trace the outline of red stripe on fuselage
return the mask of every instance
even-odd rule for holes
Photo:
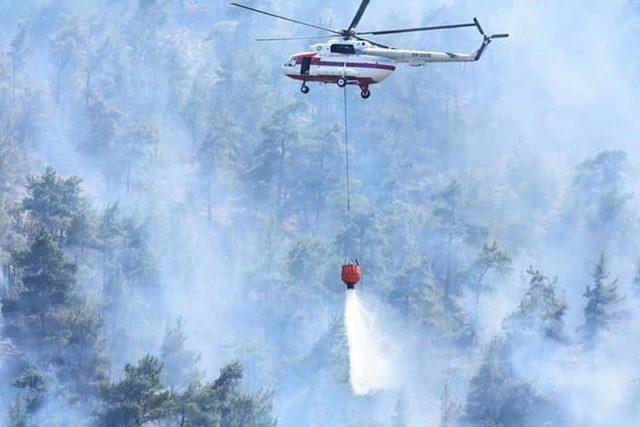
[[[325,66],[333,66],[342,67],[344,66],[354,68],[382,69],[391,71],[395,71],[396,67],[392,65],[373,63],[368,63],[346,62],[346,66],[344,62],[320,61],[314,64],[312,61],[312,65]]]
[[[295,56],[297,65],[302,65],[302,57],[311,57],[311,64],[309,65],[325,66],[348,67],[357,68],[382,69],[391,71],[395,71],[396,67],[395,65],[375,63],[355,62],[333,61],[323,61],[321,57],[315,56],[315,53],[306,53]]]

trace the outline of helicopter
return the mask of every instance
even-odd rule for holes
[[[282,68],[285,76],[301,82],[301,93],[308,94],[310,89],[307,83],[314,82],[327,84],[331,83],[343,88],[349,85],[359,85],[362,99],[368,99],[371,94],[369,87],[386,79],[394,72],[399,64],[408,64],[412,66],[423,66],[428,63],[457,62],[474,62],[480,60],[487,47],[494,39],[507,38],[510,34],[499,34],[487,35],[476,18],[470,23],[374,31],[358,32],[357,28],[371,0],[363,0],[348,28],[339,31],[279,15],[235,2],[229,4],[237,7],[332,34],[332,38],[327,41],[311,45],[310,51],[291,55]],[[438,30],[456,29],[474,26],[484,39],[478,50],[472,53],[460,53],[398,49],[364,37]],[[260,42],[327,39],[327,36],[321,37],[304,37],[256,38]]]

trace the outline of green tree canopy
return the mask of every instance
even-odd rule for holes
[[[56,335],[59,333],[52,326],[50,321],[56,310],[75,299],[76,272],[77,268],[75,264],[66,258],[63,251],[55,241],[50,233],[46,229],[41,229],[36,232],[33,241],[28,249],[14,254],[12,261],[18,271],[19,280],[14,283],[9,293],[3,300],[2,313],[16,335],[26,337],[32,333],[37,333],[41,339],[50,338],[50,334]]]
[[[608,270],[606,257],[602,253],[592,275],[593,281],[593,285],[587,286],[584,296],[589,300],[584,310],[585,320],[584,324],[581,329],[585,341],[592,343],[596,339],[604,332],[610,329],[614,322],[622,316],[622,303],[623,299],[620,295],[618,288],[618,279],[609,281],[611,274]]]
[[[550,279],[541,272],[530,267],[527,273],[529,277],[529,287],[521,301],[518,310],[507,318],[504,325],[507,332],[511,337],[537,336],[541,333],[545,337],[558,341],[565,339],[564,322],[567,306],[563,296],[558,294],[557,279]]]
[[[161,377],[163,365],[159,359],[146,354],[136,365],[126,364],[125,369],[125,376],[119,382],[107,385],[104,391],[104,397],[105,407],[101,419],[103,426],[139,426],[161,420],[168,416],[171,402],[171,393],[164,388]]]
[[[165,383],[173,389],[183,389],[196,382],[202,376],[202,372],[198,368],[201,358],[200,353],[190,350],[186,347],[187,338],[184,328],[185,324],[182,318],[178,318],[174,324],[167,326],[161,348],[161,355],[164,366],[164,373]]]
[[[66,242],[68,230],[74,225],[77,229],[79,221],[84,221],[80,218],[86,215],[86,203],[81,194],[81,181],[78,177],[61,178],[52,167],[48,167],[42,175],[29,175],[27,185],[27,195],[23,202],[23,208],[35,219],[37,223],[43,225],[59,242]]]

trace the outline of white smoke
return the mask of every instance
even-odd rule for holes
[[[394,389],[397,385],[397,376],[393,367],[393,361],[397,353],[395,345],[391,338],[384,331],[375,312],[368,310],[358,297],[356,291],[348,291],[346,296],[344,318],[349,351],[350,377],[350,382],[353,392],[357,395],[363,395],[378,391]]]

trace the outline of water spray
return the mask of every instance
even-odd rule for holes
[[[349,352],[349,370],[350,384],[355,395],[365,395],[373,392],[392,388],[395,382],[392,367],[389,341],[380,327],[376,313],[368,308],[361,302],[355,289],[355,285],[360,281],[361,271],[359,263],[355,259],[353,263],[345,264],[342,268],[342,280],[347,286],[344,313],[344,320]]]

